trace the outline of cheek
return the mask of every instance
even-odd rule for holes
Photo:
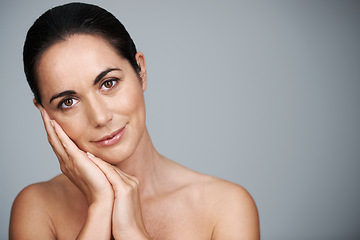
[[[129,107],[131,107],[131,113],[134,118],[136,118],[136,120],[137,124],[141,125],[145,124],[145,107],[144,98],[142,92],[138,94],[134,97],[134,101],[132,102],[128,102]]]
[[[85,123],[84,118],[81,117],[80,114],[75,115],[68,119],[66,118],[55,119],[60,125],[64,131],[68,136],[78,147],[83,149],[84,145],[82,141],[82,136],[84,136],[83,132],[86,132],[87,127]]]
[[[140,88],[136,88],[126,89],[124,92],[127,94],[121,94],[120,98],[117,99],[116,104],[113,104],[114,110],[116,112],[117,112],[122,115],[126,115],[131,118],[140,118],[139,120],[144,117],[145,113],[145,106],[143,93]]]

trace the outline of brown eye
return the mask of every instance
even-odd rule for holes
[[[110,88],[114,85],[113,81],[107,81],[105,82],[104,82],[103,86],[106,88]]]
[[[107,90],[105,91],[112,89],[116,86],[118,79],[109,79],[105,81],[101,84],[101,90]]]
[[[64,105],[68,107],[72,106],[73,104],[73,99],[67,99],[64,101]]]
[[[61,109],[66,109],[72,107],[78,103],[79,101],[74,98],[69,98],[71,97],[67,98],[62,101],[58,104],[58,108]]]

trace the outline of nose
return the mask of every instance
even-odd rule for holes
[[[88,112],[88,116],[91,123],[94,127],[101,127],[105,126],[111,121],[113,116],[111,111],[106,101],[100,97],[93,96],[89,102]]]

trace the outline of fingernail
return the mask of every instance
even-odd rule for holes
[[[89,152],[87,152],[87,155],[91,158],[95,158],[95,156]]]
[[[52,127],[54,127],[54,123],[53,120],[50,119],[50,124],[51,122]]]

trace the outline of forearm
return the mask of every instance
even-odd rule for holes
[[[122,240],[126,239],[137,240],[152,240],[152,238],[147,234],[140,233],[138,234],[131,234],[125,237],[124,236],[120,237],[114,237],[115,240]]]
[[[79,235],[78,234],[77,240],[109,240],[111,236],[111,226],[112,208],[112,204],[98,203],[97,204],[93,204],[89,206],[88,213],[84,224]]]
[[[113,224],[112,234],[113,233],[114,240],[130,240],[128,239],[135,240],[152,240],[152,239],[146,230],[144,225],[143,224],[140,226],[134,227],[128,226],[124,228],[122,229],[124,230],[119,229],[119,227],[115,227]]]

